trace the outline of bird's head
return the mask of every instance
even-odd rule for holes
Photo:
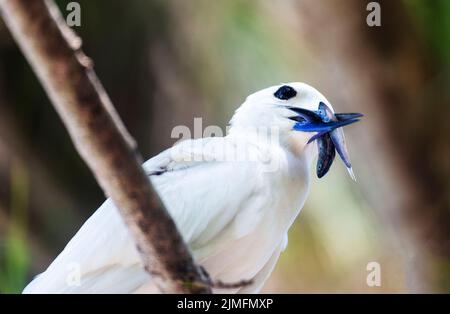
[[[356,113],[335,113],[329,101],[316,89],[304,83],[294,82],[270,87],[259,91],[247,97],[246,101],[239,107],[232,119],[230,132],[238,133],[244,130],[262,128],[269,129],[273,128],[277,130],[281,145],[286,145],[298,155],[318,152],[317,169],[317,175],[320,179],[327,173],[331,166],[337,151],[352,178],[355,179],[353,173],[342,127],[358,121],[362,114]]]

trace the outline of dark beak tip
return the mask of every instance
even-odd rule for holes
[[[345,121],[352,120],[360,118],[364,116],[362,113],[336,113],[335,115],[338,120],[341,121]]]

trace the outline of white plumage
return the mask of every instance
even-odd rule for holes
[[[236,112],[231,121],[231,128],[228,136],[184,141],[145,162],[144,168],[191,250],[196,261],[204,267],[212,279],[230,283],[252,278],[253,284],[248,287],[218,292],[240,292],[255,293],[259,291],[275,266],[280,253],[287,246],[287,232],[303,205],[309,189],[311,162],[317,153],[316,143],[306,144],[313,133],[297,132],[292,130],[295,122],[287,118],[294,114],[287,106],[317,110],[319,102],[330,103],[317,91],[304,83],[288,83],[297,91],[296,96],[288,99],[279,99],[273,95],[282,85],[268,88],[251,95]],[[86,222],[44,273],[39,275],[25,288],[24,293],[133,293],[158,292],[150,276],[143,269],[133,241],[112,201],[108,198]],[[263,132],[255,132],[255,128],[264,129],[278,136],[270,138]],[[68,278],[79,275],[79,281],[71,282]]]

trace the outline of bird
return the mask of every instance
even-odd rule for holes
[[[231,283],[247,280],[250,284],[228,288],[220,287],[212,289],[214,293],[258,293],[272,272],[282,252],[286,249],[288,241],[288,231],[304,205],[311,185],[311,168],[316,158],[316,174],[320,179],[329,171],[337,152],[352,178],[355,179],[342,128],[358,121],[363,115],[359,113],[336,113],[328,100],[317,90],[306,83],[292,82],[275,85],[256,92],[247,97],[231,118],[227,134],[222,136],[183,140],[145,162],[142,166],[174,221],[196,261],[213,281]],[[37,276],[24,288],[23,293],[159,293],[150,275],[145,271],[131,235],[112,200],[108,198],[84,224],[45,271]]]

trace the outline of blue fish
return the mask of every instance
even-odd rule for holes
[[[359,121],[363,114],[359,113],[338,113],[334,114],[328,106],[321,101],[316,111],[293,107],[288,107],[298,115],[289,118],[297,122],[292,129],[297,131],[310,132],[318,132],[309,139],[308,144],[317,140],[318,156],[316,173],[319,178],[323,177],[329,170],[334,160],[336,150],[345,165],[349,174],[353,180],[356,180],[353,172],[349,155],[346,145],[342,127]]]

